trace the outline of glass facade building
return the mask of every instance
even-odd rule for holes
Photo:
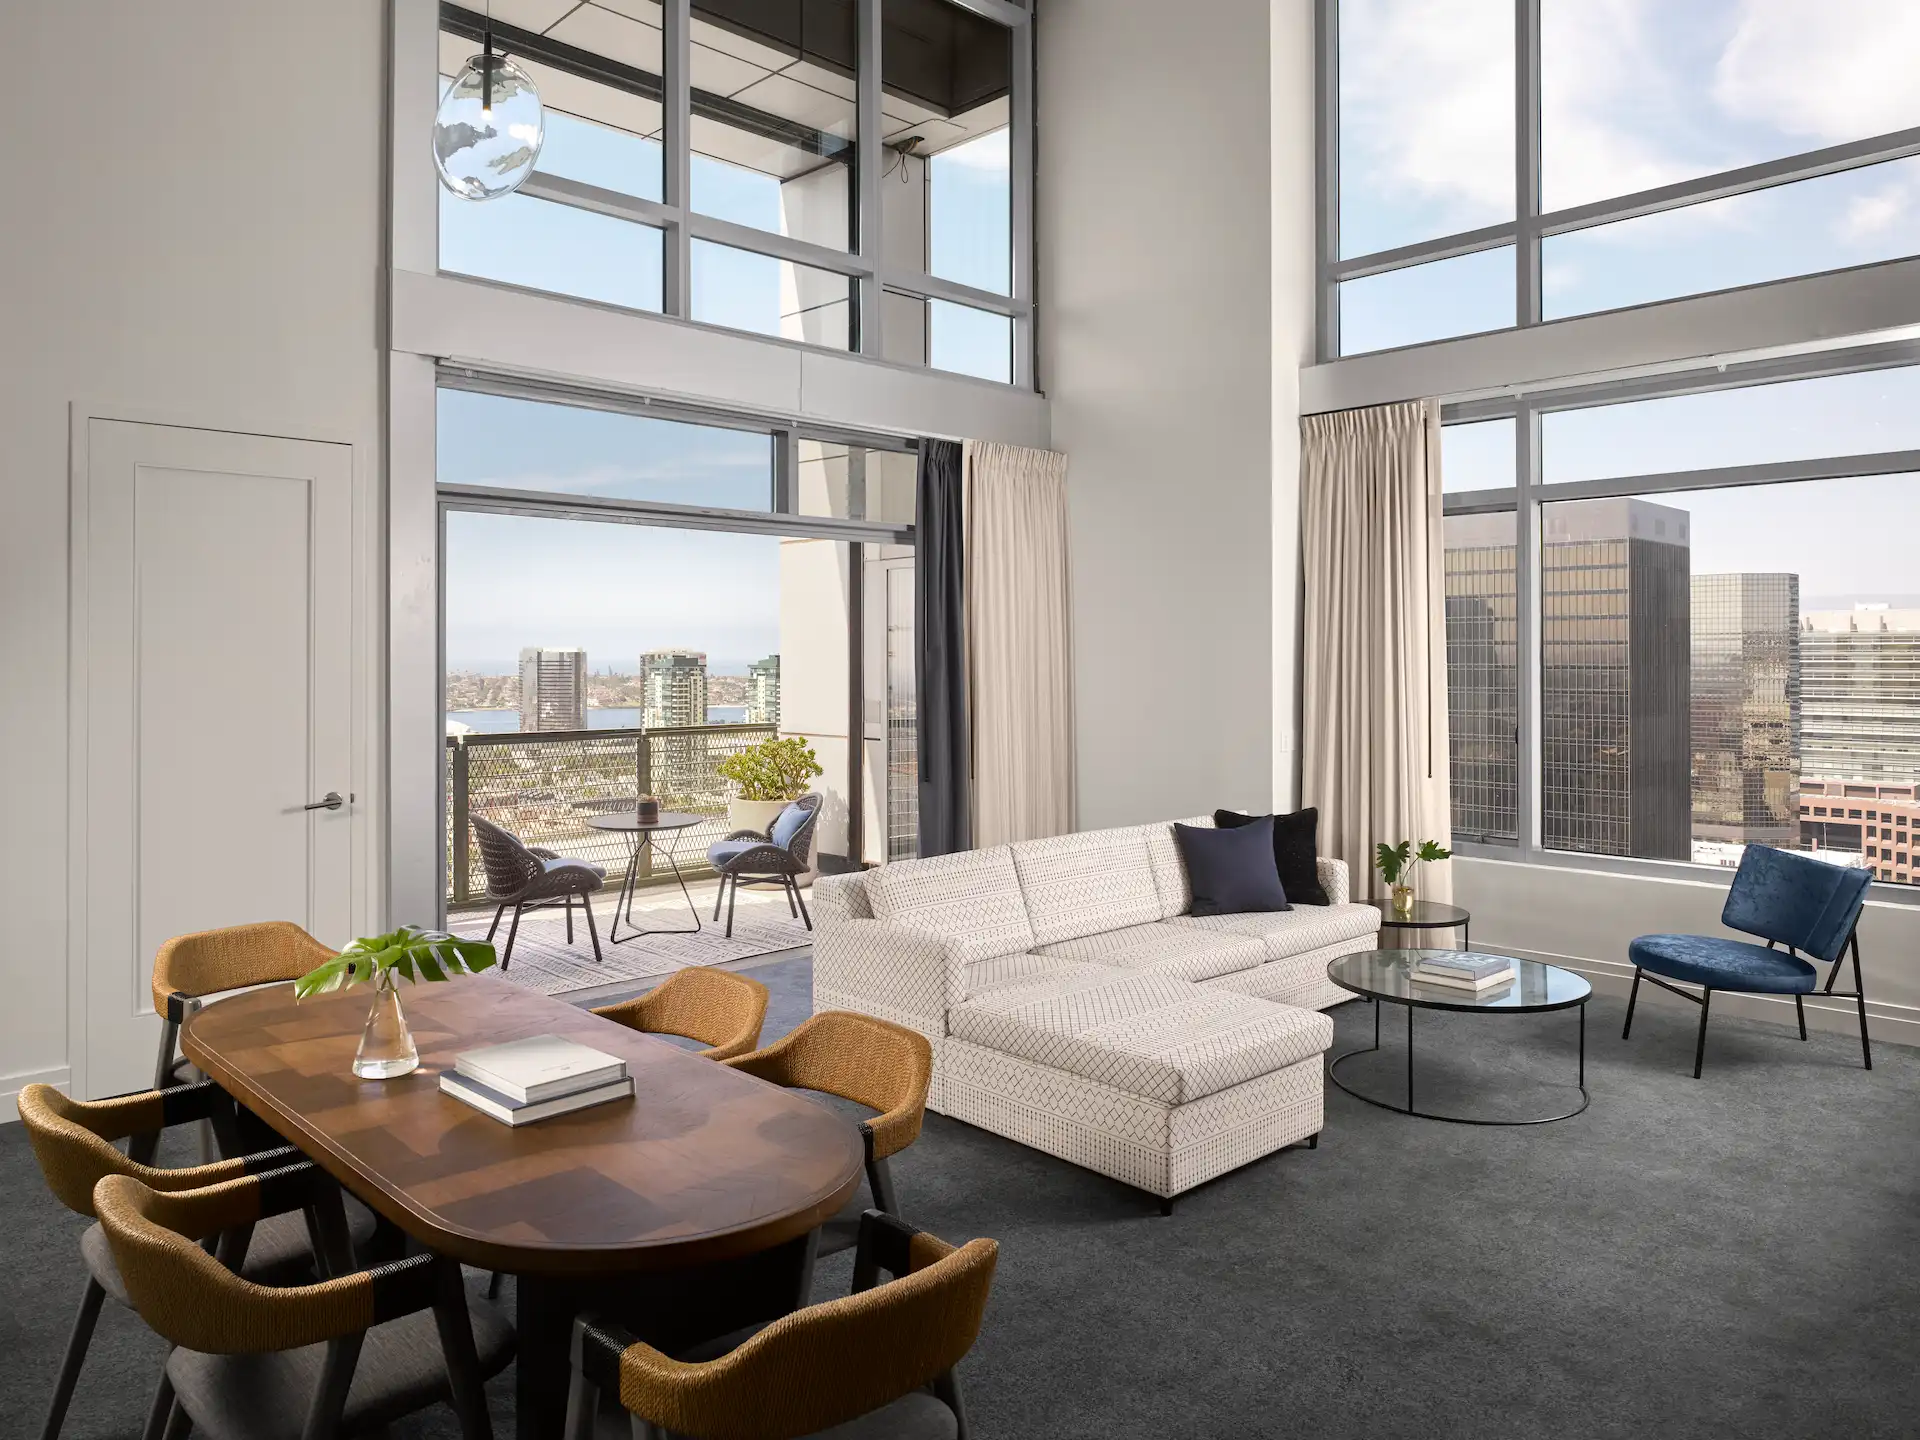
[[[1456,838],[1510,840],[1517,837],[1518,691],[1514,514],[1506,513],[1447,516],[1444,522],[1444,560],[1452,831]]]
[[[1803,773],[1810,778],[1896,786],[1920,785],[1920,610],[1873,606],[1844,611],[1816,611],[1803,616],[1801,638],[1804,693]]]
[[[1798,575],[1786,573],[1695,574],[1691,582],[1691,658],[1692,835],[1696,840],[1789,847],[1797,843],[1801,728],[1801,692]]]

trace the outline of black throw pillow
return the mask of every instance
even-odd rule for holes
[[[1264,817],[1238,829],[1211,829],[1175,824],[1175,833],[1192,889],[1191,915],[1204,916],[1287,910],[1291,908],[1273,863],[1271,817]]]
[[[1216,826],[1222,828],[1244,827],[1264,817],[1273,819],[1274,855],[1277,873],[1289,899],[1294,903],[1325,906],[1331,903],[1317,875],[1317,807],[1308,807],[1292,814],[1256,817],[1226,810],[1216,810],[1214,817]]]

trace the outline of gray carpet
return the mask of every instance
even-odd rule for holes
[[[940,1116],[894,1167],[907,1217],[950,1239],[997,1236],[1003,1253],[985,1329],[962,1373],[977,1437],[1258,1436],[1911,1436],[1920,1430],[1920,1052],[1883,1043],[1871,1075],[1860,1071],[1857,1041],[1716,1019],[1703,1081],[1690,1079],[1694,1011],[1664,998],[1642,1005],[1632,1042],[1619,1041],[1620,1003],[1595,1000],[1588,1034],[1591,1110],[1563,1125],[1493,1131],[1405,1119],[1330,1091],[1321,1148],[1277,1155],[1187,1195],[1171,1220],[1127,1188]],[[79,1285],[75,1221],[47,1195],[17,1124],[0,1128],[0,1217],[9,1277],[0,1305],[0,1414],[6,1436],[34,1434]],[[1423,1014],[1419,1019],[1421,1103],[1465,1106],[1497,1084],[1510,1106],[1564,1104],[1573,1061],[1573,1017],[1463,1018]],[[161,1347],[129,1316],[109,1306],[66,1433],[78,1440],[137,1436]],[[808,1013],[809,962],[800,958],[753,971],[774,988],[770,1038]],[[1402,1083],[1401,1014],[1388,1011],[1387,1051],[1352,1078]],[[1371,1039],[1369,1012],[1355,1004],[1335,1012],[1342,1049]],[[444,1411],[395,1428],[402,1440],[455,1435]],[[498,1435],[511,1435],[511,1371],[491,1386]],[[822,1266],[820,1295],[845,1285],[847,1256]]]

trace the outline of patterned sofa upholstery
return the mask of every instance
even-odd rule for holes
[[[1270,914],[1196,918],[1171,822],[1092,832],[913,861],[815,882],[814,1007],[874,1014],[921,1032],[934,1046],[930,1107],[1167,1198],[1275,1150],[1316,1135],[1322,1124],[1322,1056],[1332,1041],[1332,1022],[1318,1011],[1350,997],[1324,978],[1329,959],[1375,946],[1380,916],[1372,907],[1350,904],[1345,863],[1321,858],[1318,873],[1332,903]]]

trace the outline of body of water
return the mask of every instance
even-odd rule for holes
[[[446,721],[462,723],[474,732],[487,733],[519,732],[520,714],[516,709],[482,709],[446,712]],[[642,712],[636,707],[606,707],[587,709],[588,729],[616,729],[639,728]],[[708,706],[706,714],[708,724],[738,724],[746,722],[746,706]]]

